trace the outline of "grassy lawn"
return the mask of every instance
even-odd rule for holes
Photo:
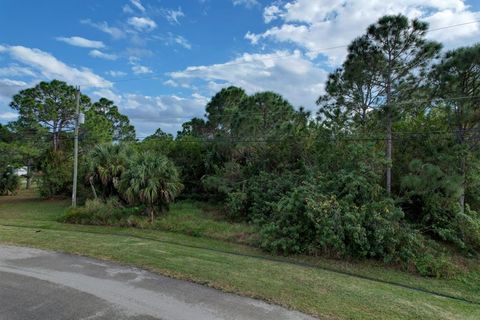
[[[454,279],[444,280],[422,278],[396,270],[390,269],[373,262],[345,262],[326,259],[302,257],[288,258],[270,257],[254,248],[235,243],[244,241],[248,243],[252,232],[249,226],[229,223],[219,220],[213,212],[202,210],[197,203],[185,202],[173,206],[170,215],[157,221],[155,228],[169,231],[101,227],[61,224],[54,221],[69,205],[69,201],[37,199],[34,193],[13,197],[0,197],[0,242],[35,247],[111,260],[130,265],[139,266],[163,274],[200,283],[224,290],[262,299],[295,309],[327,319],[480,319],[480,266]],[[416,287],[478,302],[477,304],[464,302],[402,287],[326,270],[322,268],[340,271]],[[286,263],[292,261],[313,263],[320,268],[312,268]],[[273,261],[268,258],[285,261]]]
[[[172,205],[170,213],[156,220],[154,228],[158,230],[168,231],[181,233],[198,237],[204,237],[233,242],[247,244],[251,244],[255,242],[255,231],[254,227],[241,223],[232,223],[225,221],[224,217],[219,214],[218,209],[210,205],[187,201],[183,201]]]

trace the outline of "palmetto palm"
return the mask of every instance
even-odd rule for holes
[[[137,155],[131,159],[127,168],[122,176],[120,184],[120,190],[130,204],[144,204],[151,219],[153,221],[157,213],[162,211],[167,208],[169,204],[173,202],[175,198],[181,191],[183,186],[180,182],[179,174],[175,166],[168,158],[163,155],[150,152],[144,152]]]
[[[134,150],[125,145],[117,144],[107,144],[103,145],[99,145],[93,149],[89,156],[89,172],[87,177],[101,184],[104,198],[118,194],[118,185],[121,175],[125,171],[127,162],[129,157],[133,156]]]

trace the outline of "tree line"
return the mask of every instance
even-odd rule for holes
[[[221,203],[229,219],[249,222],[258,227],[259,245],[266,250],[284,254],[299,253],[339,257],[372,258],[416,268],[421,273],[432,275],[449,268],[448,253],[453,249],[466,255],[476,255],[480,249],[480,160],[478,147],[480,106],[480,44],[444,52],[441,44],[427,39],[428,24],[399,15],[382,17],[349,45],[344,63],[329,75],[323,94],[317,99],[318,111],[314,114],[302,108],[295,108],[278,93],[260,92],[249,96],[242,88],[230,87],[221,90],[207,103],[204,118],[194,118],[184,124],[175,137],[160,130],[141,141],[136,141],[133,127],[111,102],[105,99],[92,104],[87,96],[82,96],[82,107],[87,113],[87,124],[82,128],[84,157],[85,198],[97,193],[100,198],[117,197],[124,205],[139,207],[153,219],[177,196]],[[19,92],[10,105],[19,112],[19,120],[1,128],[2,169],[30,162],[40,175],[41,185],[50,186],[45,195],[67,192],[71,177],[69,164],[71,133],[64,130],[71,125],[73,108],[71,87],[56,80]],[[11,145],[23,146],[12,151]],[[58,177],[63,166],[67,169]]]

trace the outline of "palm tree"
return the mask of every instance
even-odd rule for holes
[[[167,209],[169,205],[181,191],[183,186],[180,182],[179,174],[175,166],[165,155],[146,152],[138,154],[132,158],[120,181],[120,190],[130,204],[144,204],[152,222],[157,214]]]
[[[89,168],[87,178],[93,186],[93,183],[96,182],[100,184],[102,188],[102,194],[104,198],[116,195],[119,195],[118,190],[118,186],[122,173],[126,170],[126,166],[128,161],[128,157],[134,155],[134,150],[126,145],[118,144],[105,144],[97,146],[93,149],[89,156]]]

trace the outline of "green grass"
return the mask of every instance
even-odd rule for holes
[[[197,202],[183,201],[171,206],[171,209],[169,213],[158,218],[154,225],[154,229],[181,233],[198,237],[204,237],[232,242],[248,244],[253,244],[256,240],[254,227],[243,223],[233,223],[225,221],[225,218],[219,213],[217,208],[205,204],[201,204]]]
[[[243,254],[272,258],[251,247],[211,238],[231,240],[230,235],[244,233],[248,226],[231,224],[217,219],[215,214],[207,215],[194,203],[181,203],[172,207],[171,216],[164,217],[158,223],[162,229],[189,233],[197,229],[196,237],[173,232],[60,224],[55,221],[69,205],[69,201],[53,200],[38,200],[31,194],[14,197],[0,197],[0,224],[10,227],[0,226],[0,242],[34,247],[90,256],[145,268],[163,274],[204,284],[227,291],[258,298],[328,319],[480,319],[480,306],[379,282],[367,280],[317,268],[309,268],[287,263],[236,255]],[[375,262],[345,262],[334,260],[306,257],[295,257],[295,261],[305,261],[318,266],[413,286],[480,302],[480,268],[473,267],[469,272],[454,279],[444,280],[422,278],[396,270],[386,268]]]

